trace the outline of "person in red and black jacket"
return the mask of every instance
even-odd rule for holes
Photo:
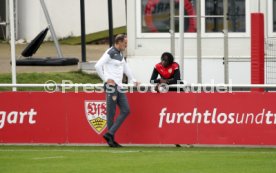
[[[154,69],[151,76],[150,83],[156,83],[158,89],[158,85],[162,84],[162,83],[170,85],[171,84],[178,84],[182,83],[180,77],[179,63],[174,62],[174,58],[172,54],[168,52],[164,52],[161,57],[161,62],[155,65]],[[157,77],[160,76],[160,78]],[[170,90],[172,90],[171,88]]]

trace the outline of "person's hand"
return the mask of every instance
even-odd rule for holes
[[[160,83],[168,83],[168,80],[164,79],[161,78],[160,81]]]
[[[142,83],[139,82],[134,82],[134,86],[137,87]]]
[[[157,92],[159,92],[159,87],[160,83],[159,83],[155,86],[154,90]]]
[[[115,81],[111,79],[108,79],[106,83],[109,85],[111,85],[115,86]]]

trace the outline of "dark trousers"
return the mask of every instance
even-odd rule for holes
[[[120,91],[118,86],[116,85],[114,86],[105,84],[106,97],[107,109],[107,124],[108,130],[110,134],[115,135],[116,132],[122,124],[126,118],[129,114],[130,110],[127,98],[125,93],[121,92]],[[120,109],[120,113],[116,119],[115,121],[116,106],[118,105]]]

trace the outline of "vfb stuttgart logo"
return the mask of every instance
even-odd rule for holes
[[[85,101],[85,111],[87,119],[92,128],[96,133],[101,134],[104,129],[105,129],[107,124],[106,109],[106,101]]]

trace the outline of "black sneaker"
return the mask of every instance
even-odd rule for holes
[[[103,135],[103,137],[106,141],[109,146],[112,147],[117,147],[117,146],[114,141],[113,137],[114,136],[109,133],[107,133]]]
[[[179,144],[175,144],[176,147],[181,147],[181,145]]]
[[[115,141],[114,142],[115,146],[118,147],[124,147]]]

